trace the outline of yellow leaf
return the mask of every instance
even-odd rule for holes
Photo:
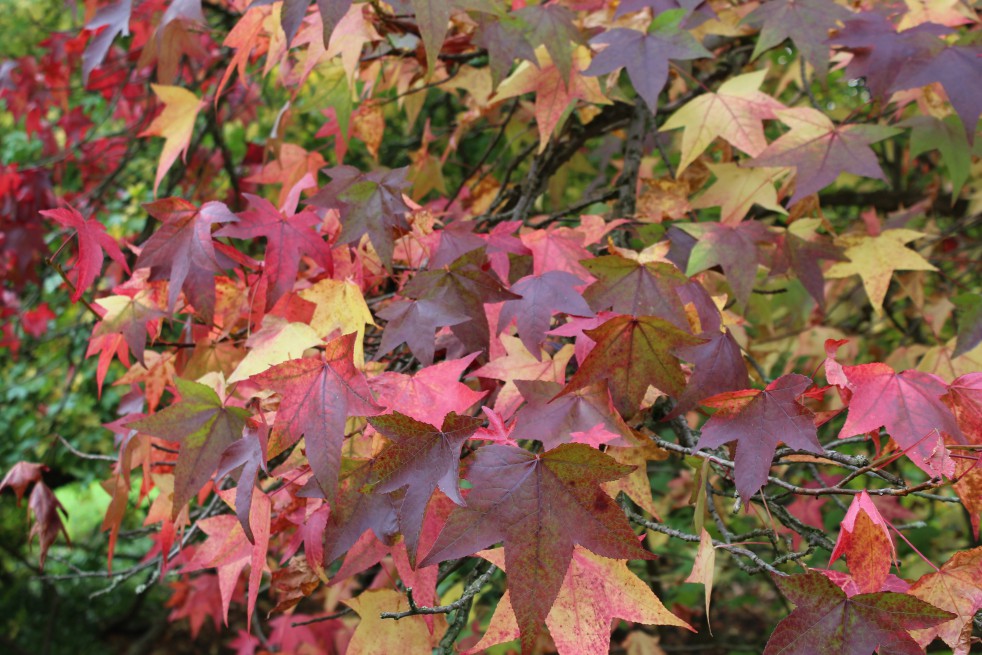
[[[685,622],[669,612],[647,584],[630,571],[625,561],[609,559],[594,554],[579,546],[575,546],[570,564],[556,600],[546,619],[546,623],[559,655],[603,655],[610,651],[611,622],[614,617],[650,625],[669,625],[691,629]],[[499,602],[487,630],[480,642],[461,655],[480,652],[492,645],[516,639],[520,634],[510,601],[510,592],[506,592]],[[503,549],[481,551],[478,555],[502,568],[505,560]]]
[[[262,328],[250,336],[246,344],[250,349],[247,354],[228,379],[229,383],[240,381],[262,372],[275,365],[302,357],[305,350],[321,343],[322,339],[313,328],[303,323],[287,323],[283,318],[268,316],[264,319]]]
[[[745,168],[732,163],[706,164],[717,179],[712,186],[692,202],[693,208],[721,207],[720,223],[732,225],[740,222],[748,213],[752,205],[756,204],[766,209],[786,215],[787,211],[778,203],[777,194],[774,184],[791,169],[784,167]]]
[[[838,238],[835,243],[845,248],[845,255],[850,261],[835,263],[826,273],[826,278],[843,278],[859,274],[871,304],[879,315],[882,311],[882,303],[895,270],[919,270],[936,271],[936,268],[915,251],[904,246],[908,243],[922,237],[922,233],[907,229],[892,229],[875,236],[863,235],[845,235]]]
[[[357,333],[354,354],[355,365],[359,368],[364,368],[364,338],[366,325],[375,325],[370,311],[358,286],[349,281],[326,279],[315,284],[308,289],[299,292],[300,297],[315,304],[316,308],[310,326],[320,338],[326,338],[337,330],[342,334]]]
[[[715,557],[715,551],[711,536],[704,528],[701,532],[700,543],[690,575],[686,578],[685,582],[703,584],[705,588],[705,607],[707,624],[711,635],[710,614],[710,600],[714,577]]]
[[[155,197],[159,186],[165,175],[179,155],[185,158],[193,130],[195,121],[202,103],[194,93],[180,87],[151,84],[153,91],[164,105],[163,111],[140,136],[160,136],[165,138],[165,143],[161,153],[154,186]]]
[[[383,589],[375,591],[367,591],[352,599],[343,601],[360,616],[360,620],[348,645],[347,650],[348,655],[389,655],[393,653],[399,653],[403,655],[429,655],[432,651],[431,637],[424,618],[418,615],[406,617],[398,621],[380,618],[380,613],[405,611],[409,609],[407,597],[403,593],[390,589]]]

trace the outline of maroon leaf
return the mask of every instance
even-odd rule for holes
[[[718,223],[698,223],[680,224],[676,226],[698,239],[690,253],[686,273],[690,276],[719,265],[732,288],[735,299],[744,307],[749,301],[761,257],[758,252],[761,245],[773,242],[774,238],[765,225],[754,221],[746,221],[733,225]]]
[[[672,352],[679,347],[699,344],[703,341],[682,331],[660,318],[645,316],[640,317],[618,316],[591,330],[586,330],[585,334],[597,342],[561,393],[565,394],[606,379],[615,406],[622,416],[629,418],[635,414],[650,384],[669,395],[678,396],[684,390],[685,382],[679,360]]]
[[[832,0],[770,0],[762,4],[745,18],[744,22],[754,25],[761,25],[761,30],[752,57],[756,58],[760,54],[788,39],[792,40],[804,59],[811,64],[820,78],[824,78],[827,72],[829,57],[829,47],[826,43],[828,32],[839,22],[847,19],[853,15],[850,11]]]
[[[799,374],[787,374],[773,381],[763,391],[750,389],[721,394],[704,400],[702,404],[719,409],[703,427],[697,449],[717,447],[736,440],[735,469],[735,483],[741,497],[747,502],[765,483],[777,444],[784,441],[790,447],[815,453],[824,452],[817,438],[813,413],[797,400],[812,383],[811,379]]]
[[[48,467],[42,464],[21,461],[14,465],[7,473],[0,484],[0,492],[9,487],[13,490],[17,497],[18,506],[28,486],[42,480],[42,474]]]
[[[441,429],[398,413],[370,417],[368,422],[391,442],[377,456],[374,467],[375,482],[372,486],[374,492],[390,493],[405,489],[398,506],[397,517],[405,540],[410,562],[415,566],[417,550],[426,507],[436,487],[459,506],[465,504],[459,490],[458,472],[462,445],[479,427],[483,420],[450,412],[445,416]]]
[[[342,478],[337,498],[331,505],[331,509],[324,535],[324,563],[329,564],[348,551],[365,531],[371,530],[382,543],[390,546],[394,544],[399,531],[396,511],[397,503],[391,494],[377,494],[363,493],[362,489],[372,481],[374,460],[369,460],[362,463],[356,463],[356,467]]]
[[[680,29],[679,25],[685,17],[685,12],[678,11],[663,14],[655,19],[647,33],[625,28],[610,29],[593,38],[590,44],[606,44],[607,48],[601,51],[594,59],[589,68],[584,71],[584,75],[593,76],[610,73],[620,68],[625,68],[639,96],[645,101],[652,113],[657,111],[658,96],[668,79],[669,60],[688,60],[713,56],[687,31]]]
[[[854,78],[864,78],[871,93],[880,100],[887,100],[890,90],[904,72],[907,64],[912,61],[930,59],[944,44],[939,38],[951,30],[935,23],[923,23],[900,32],[890,20],[884,7],[855,14],[844,22],[843,26],[828,42],[843,47],[853,55],[846,68],[847,75]]]
[[[835,653],[839,655],[869,655],[879,647],[881,652],[896,655],[922,655],[924,651],[910,636],[908,630],[932,627],[956,617],[910,595],[891,592],[868,593],[847,597],[844,591],[821,573],[810,572],[793,576],[771,575],[781,591],[796,607],[791,614],[780,622],[769,639],[764,655],[813,655],[817,653]]]
[[[571,432],[587,432],[599,426],[613,435],[631,438],[631,430],[614,408],[609,391],[604,384],[591,385],[567,394],[557,397],[563,386],[556,382],[516,380],[515,383],[527,403],[516,415],[513,430],[509,436],[513,439],[534,439],[542,442],[546,449],[551,449],[561,444],[571,442]]]
[[[450,292],[445,289],[429,297],[405,301],[397,301],[376,313],[381,318],[387,321],[375,359],[391,351],[404,341],[422,365],[427,366],[433,363],[435,347],[435,332],[438,328],[457,325],[471,320],[471,317],[464,313],[448,300]]]
[[[812,108],[800,107],[775,111],[779,119],[791,127],[790,131],[769,146],[755,158],[746,163],[751,166],[762,167],[795,166],[797,170],[797,179],[795,191],[790,200],[790,204],[794,204],[806,196],[817,192],[835,181],[842,172],[880,179],[885,179],[875,154],[868,145],[897,134],[896,128],[867,124],[834,125],[826,115]]]
[[[180,290],[184,290],[199,315],[208,322],[212,320],[215,302],[214,274],[235,265],[229,258],[216,251],[211,232],[211,225],[238,221],[235,215],[221,202],[207,202],[200,209],[180,198],[166,198],[144,205],[148,212],[164,224],[143,245],[133,268],[150,268],[150,280],[168,279],[168,310],[173,312]]]
[[[467,477],[473,488],[467,497],[467,506],[454,510],[432,549],[419,565],[425,566],[469,555],[500,541],[504,542],[511,600],[520,630],[523,653],[529,653],[560,588],[571,559],[574,545],[579,544],[600,555],[612,558],[650,558],[649,553],[641,548],[623,513],[600,487],[601,483],[617,479],[629,473],[632,468],[617,464],[613,459],[588,446],[571,443],[538,455],[513,446],[491,445],[479,449]]]
[[[414,276],[404,287],[402,293],[407,296],[419,300],[427,299],[438,302],[444,316],[465,315],[471,320],[451,324],[451,330],[464,346],[466,352],[484,351],[489,347],[490,331],[484,307],[485,303],[501,302],[520,298],[504,287],[494,273],[484,267],[484,254],[478,251],[472,251],[457,259],[451,266],[441,270],[425,271]]]
[[[583,265],[597,280],[585,289],[583,296],[595,312],[610,310],[617,313],[638,316],[657,316],[682,329],[688,329],[688,321],[677,289],[688,283],[688,279],[672,264],[661,262],[644,263],[616,255],[609,255],[582,261]]]
[[[365,174],[350,166],[338,166],[324,171],[332,178],[331,182],[310,199],[310,203],[319,207],[339,209],[343,229],[337,239],[339,243],[354,243],[367,234],[373,246],[386,266],[391,266],[395,238],[410,228],[406,216],[409,210],[402,197],[403,192],[409,185],[406,179],[408,168],[390,170],[376,170]]]
[[[219,460],[216,480],[220,480],[231,473],[236,481],[235,509],[238,519],[248,540],[255,545],[255,539],[250,522],[250,511],[260,468],[266,473],[266,449],[269,428],[265,424],[255,427],[248,425],[244,431],[242,437],[227,447]]]
[[[28,504],[29,512],[33,514],[34,520],[28,538],[30,542],[36,534],[38,536],[40,549],[39,558],[39,567],[43,569],[48,551],[60,532],[63,533],[67,541],[71,543],[66,529],[61,518],[61,513],[67,514],[51,489],[39,480],[32,490]]]
[[[561,271],[550,271],[539,275],[527,276],[514,283],[511,288],[512,293],[521,295],[520,299],[505,301],[499,314],[498,329],[499,334],[513,319],[517,319],[517,331],[525,347],[539,360],[540,345],[545,341],[545,333],[549,329],[552,315],[557,312],[586,317],[594,315],[583,297],[573,287],[584,285],[582,281],[574,275]]]

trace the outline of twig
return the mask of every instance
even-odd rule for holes
[[[459,599],[447,605],[433,607],[419,606],[415,603],[411,587],[407,587],[406,594],[410,609],[402,612],[381,612],[380,618],[397,620],[410,616],[436,614],[446,614],[461,608],[468,604],[480,591],[483,586],[498,568],[491,564],[488,569],[481,574],[468,585]]]
[[[106,455],[85,453],[78,450],[61,435],[57,433],[56,437],[68,450],[78,457],[86,460],[105,461],[116,463],[117,459],[114,457]]]
[[[297,627],[335,619],[345,616],[353,612],[352,608],[348,607],[330,614],[320,617],[318,617],[304,621],[295,622],[291,623],[291,627]]]

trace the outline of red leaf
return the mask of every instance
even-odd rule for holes
[[[85,291],[91,287],[101,271],[104,258],[104,254],[108,254],[111,259],[120,264],[127,273],[130,273],[125,259],[114,238],[107,234],[103,225],[95,218],[86,219],[74,208],[69,207],[63,209],[43,210],[41,214],[56,221],[65,227],[76,230],[78,241],[78,257],[76,266],[69,276],[73,286],[72,301],[77,302]]]
[[[550,326],[552,315],[557,312],[586,317],[594,315],[584,298],[573,288],[585,284],[577,276],[561,271],[550,271],[540,275],[523,277],[512,285],[511,292],[520,295],[521,299],[509,300],[503,304],[499,317],[497,330],[499,334],[512,320],[517,319],[517,331],[527,349],[538,359],[539,348],[545,339],[545,335]]]
[[[877,430],[882,426],[914,463],[931,476],[953,476],[955,467],[947,453],[942,435],[947,435],[959,443],[965,443],[965,438],[951,412],[940,399],[948,388],[942,379],[932,374],[911,370],[898,373],[882,362],[862,365],[844,367],[844,373],[853,392],[849,405],[846,421],[838,435],[840,439]]]
[[[266,199],[250,194],[243,194],[253,208],[239,214],[239,222],[222,228],[214,235],[245,239],[265,238],[267,242],[263,273],[269,280],[269,289],[266,295],[266,312],[270,310],[280,298],[293,289],[296,282],[302,256],[308,255],[329,272],[332,268],[331,250],[317,229],[322,220],[311,210],[285,215]]]
[[[529,653],[557,595],[571,560],[574,545],[579,544],[605,557],[625,559],[651,557],[640,546],[623,513],[600,487],[600,483],[621,478],[632,469],[587,446],[571,443],[538,455],[516,447],[492,445],[479,449],[467,477],[473,488],[467,498],[467,506],[455,509],[432,549],[419,565],[424,566],[470,555],[499,541],[504,541],[511,599],[520,630],[523,653]]]
[[[216,252],[211,232],[212,224],[234,222],[238,220],[223,203],[211,201],[198,208],[181,198],[165,198],[145,205],[147,212],[164,223],[143,246],[134,268],[150,268],[150,280],[168,279],[168,310],[173,313],[179,293],[183,289],[201,317],[210,322],[213,317],[215,302],[214,274],[224,269],[233,267],[234,263],[224,254]]]
[[[338,338],[327,344],[322,357],[295,359],[273,367],[251,378],[262,388],[268,388],[280,394],[281,400],[274,425],[274,432],[282,435],[280,445],[289,445],[304,437],[309,462],[320,490],[329,501],[334,499],[337,489],[345,422],[349,416],[365,416],[377,414],[382,409],[375,404],[363,374],[354,367],[353,352],[356,335],[352,333]]]

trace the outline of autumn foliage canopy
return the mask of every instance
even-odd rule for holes
[[[76,449],[71,427],[36,436],[84,458],[98,457],[107,510],[102,524],[105,583],[169,587],[169,619],[214,634],[239,653],[501,653],[602,654],[611,650],[915,655],[940,648],[965,655],[979,642],[982,602],[982,165],[976,128],[982,111],[982,17],[968,0],[388,0],[86,0],[30,53],[0,63],[0,136],[22,134],[30,148],[0,147],[0,307],[4,356],[22,361],[66,311],[87,343],[82,370],[113,405],[113,447],[97,454]],[[70,577],[67,520],[48,466],[41,456],[13,463],[1,485],[7,506],[25,500],[30,538],[48,575]]]

